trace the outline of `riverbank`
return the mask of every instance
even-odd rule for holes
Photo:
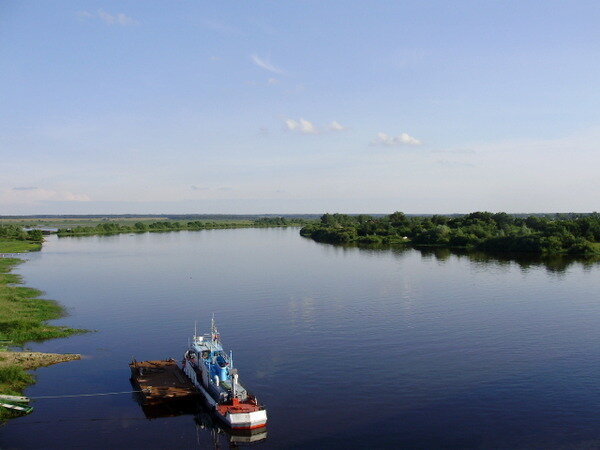
[[[80,354],[66,354],[50,353],[23,351],[6,351],[0,351],[0,369],[14,365],[17,365],[26,370],[32,370],[41,367],[45,367],[59,363],[82,359]]]
[[[59,228],[56,234],[60,237],[77,236],[110,235],[129,233],[162,232],[181,231],[193,231],[223,229],[253,228],[300,226],[306,225],[310,221],[299,219],[287,219],[283,217],[273,217],[271,218],[260,218],[255,220],[233,221],[177,221],[163,220],[150,222],[144,221],[131,222],[125,223],[117,221],[105,221],[92,226],[76,226],[68,228]]]
[[[5,350],[0,352],[0,393],[11,395],[22,395],[22,391],[29,385],[35,382],[34,377],[26,371],[59,363],[81,359],[81,355],[75,354],[63,354],[32,352],[25,351],[19,352]],[[7,420],[13,417],[17,417],[21,414],[4,408],[0,408],[0,425]]]
[[[22,285],[21,277],[11,272],[14,267],[24,261],[16,258],[0,257],[0,346],[4,347],[21,345],[28,341],[38,341],[54,338],[65,337],[85,331],[66,327],[46,324],[48,320],[60,318],[65,314],[63,308],[53,301],[40,298],[43,292]],[[21,395],[23,389],[34,382],[34,378],[27,371],[39,367],[80,358],[80,355],[63,355],[32,352],[14,352],[2,347],[0,351],[0,394]],[[26,252],[32,247],[28,241],[3,239],[0,243],[0,253]],[[0,407],[0,424],[18,414]]]
[[[83,331],[61,326],[48,325],[46,321],[61,318],[64,314],[64,309],[54,301],[39,298],[42,292],[38,290],[20,285],[22,279],[17,275],[10,272],[12,268],[23,261],[16,258],[0,258],[0,341],[6,341],[13,345],[20,345],[27,341],[37,341],[68,336]]]

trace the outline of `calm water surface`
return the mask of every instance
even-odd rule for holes
[[[445,254],[437,257],[416,251],[368,250],[336,247],[301,238],[297,229],[242,229],[58,239],[52,236],[40,251],[17,269],[28,285],[40,288],[67,308],[70,315],[56,323],[98,331],[69,338],[28,345],[36,351],[84,353],[84,360],[36,370],[37,383],[26,391],[31,396],[122,391],[130,390],[128,362],[134,356],[139,359],[181,358],[196,319],[206,329],[214,311],[226,349],[231,348],[243,382],[269,407],[268,438],[256,446],[313,448],[402,446],[407,447],[594,447],[600,445],[600,273],[598,265],[573,264],[557,272],[540,265],[531,266]],[[36,400],[34,414],[12,421],[0,431],[0,448],[208,448],[217,440],[224,447],[230,438],[197,424],[207,416],[193,415],[148,419],[130,394],[110,396]]]

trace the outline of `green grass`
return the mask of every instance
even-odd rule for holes
[[[37,251],[41,249],[42,244],[34,242],[23,240],[0,238],[0,253],[23,253],[33,251]]]
[[[10,273],[11,268],[23,261],[13,258],[0,258],[0,340],[12,341],[15,345],[28,341],[38,341],[52,338],[65,337],[83,331],[60,326],[52,326],[45,323],[46,321],[63,317],[63,310],[56,302],[39,298],[41,292],[35,289],[18,285],[20,279],[17,275]]]
[[[20,286],[21,280],[19,276],[9,272],[13,267],[23,261],[15,258],[0,258],[0,341],[7,341],[14,345],[22,344],[27,341],[38,341],[46,339],[64,337],[85,331],[65,327],[48,325],[46,321],[63,317],[63,310],[56,302],[39,298],[41,292],[32,288]],[[19,395],[23,388],[33,382],[33,377],[22,368],[14,365],[0,367],[0,393],[6,394]],[[19,415],[0,407],[0,423],[7,419]]]

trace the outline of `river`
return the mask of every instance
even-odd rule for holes
[[[26,390],[29,397],[130,391],[128,361],[182,356],[197,319],[199,329],[207,330],[214,312],[226,350],[232,349],[242,382],[267,406],[269,417],[266,439],[256,445],[263,448],[492,447],[520,447],[599,446],[600,438],[597,415],[600,405],[600,265],[576,263],[557,265],[412,250],[383,250],[337,247],[300,237],[296,228],[274,228],[140,234],[75,238],[49,237],[41,252],[27,256],[28,261],[17,268],[28,286],[39,288],[65,306],[69,315],[56,323],[95,331],[27,346],[36,351],[84,353],[82,360],[36,370],[37,383]],[[210,417],[203,413],[148,419],[131,394],[35,400],[33,414],[11,421],[0,430],[0,448],[209,448],[216,442],[224,446],[233,438],[210,427]]]

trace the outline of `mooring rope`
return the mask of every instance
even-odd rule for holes
[[[100,393],[78,394],[63,395],[45,396],[33,396],[28,398],[33,400],[42,399],[50,399],[65,398],[84,397],[103,396],[123,394],[140,393],[145,391],[141,390],[133,390],[131,391],[122,391],[116,392]]]

